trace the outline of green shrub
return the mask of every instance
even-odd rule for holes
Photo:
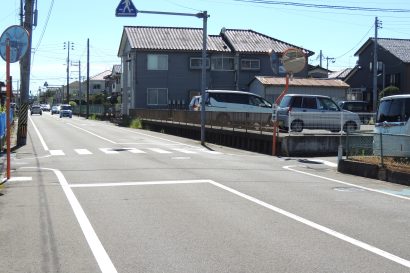
[[[95,114],[93,114],[89,116],[89,119],[92,120],[97,120],[97,115]]]
[[[382,97],[398,94],[400,92],[399,88],[395,86],[389,86],[385,88],[379,93],[379,98],[384,98]]]
[[[141,129],[142,128],[142,124],[140,119],[138,118],[134,119],[133,118],[129,126],[131,128],[137,129]]]

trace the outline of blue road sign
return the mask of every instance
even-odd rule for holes
[[[131,0],[121,0],[121,1],[116,9],[116,16],[119,17],[136,17],[138,12],[138,11],[134,5]]]
[[[6,61],[6,50],[7,42],[9,42],[10,48],[10,62],[13,63],[19,61],[24,55],[28,49],[28,33],[23,27],[16,25],[11,26],[4,31],[0,38],[0,54],[2,58]]]

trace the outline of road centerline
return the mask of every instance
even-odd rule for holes
[[[101,136],[92,132],[77,126],[70,123],[66,123],[69,125],[73,127],[88,133],[94,136],[111,143],[113,144],[117,144],[116,142]]]

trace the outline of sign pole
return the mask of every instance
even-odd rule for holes
[[[275,118],[273,126],[273,134],[272,151],[272,155],[275,156],[276,156],[276,146],[277,142],[278,126],[277,116],[275,116]],[[274,105],[278,105],[283,97],[287,92],[289,87],[289,73],[287,73],[286,76],[286,80],[285,87],[280,96],[275,100]],[[274,114],[277,115],[277,113]],[[275,110],[276,112],[276,109]],[[290,128],[289,129],[290,131]]]
[[[6,41],[6,77],[7,81],[6,94],[6,129],[7,133],[6,137],[7,155],[7,168],[6,175],[7,179],[10,179],[10,164],[11,158],[10,160],[11,147],[10,143],[11,139],[10,124],[10,108],[11,90],[10,65],[10,41],[8,38]]]

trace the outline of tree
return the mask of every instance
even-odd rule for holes
[[[379,93],[379,99],[383,98],[383,97],[397,94],[401,91],[400,90],[398,87],[394,86],[389,86],[385,88]]]

